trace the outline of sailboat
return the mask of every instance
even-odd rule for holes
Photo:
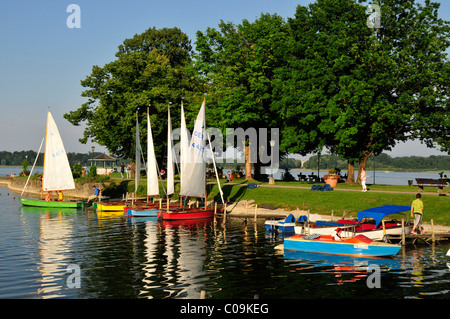
[[[198,219],[210,218],[214,216],[215,211],[215,207],[207,207],[206,192],[206,164],[204,158],[204,153],[206,149],[206,125],[205,121],[206,103],[206,99],[204,99],[196,120],[193,133],[190,141],[188,144],[188,136],[185,122],[183,105],[181,105],[181,136],[180,151],[181,155],[180,192],[180,197],[189,197],[204,198],[205,204],[203,207],[190,208],[182,207],[170,207],[168,202],[166,210],[163,209],[158,212],[158,218],[165,220]]]
[[[153,140],[150,118],[148,110],[147,111],[147,182],[147,198],[152,197],[159,196],[158,176],[158,172]],[[127,217],[157,217],[157,214],[160,208],[162,208],[162,204],[149,204],[147,200],[147,203],[140,206],[136,206],[127,208]],[[173,194],[173,169],[171,139],[170,108],[168,111],[168,123],[169,128],[168,135],[168,157],[167,161],[168,165],[168,180],[167,178],[168,187],[169,189],[171,184],[172,194]],[[172,169],[170,169],[170,164],[172,164]],[[171,183],[169,181],[171,178]]]
[[[126,199],[127,200],[115,200],[104,202],[94,203],[94,207],[97,211],[110,212],[119,212],[123,213],[127,208],[133,204],[138,204],[140,201],[137,200],[137,190],[139,185],[140,171],[141,156],[142,150],[140,143],[139,125],[138,116],[138,111],[136,111],[136,133],[135,144],[136,154],[135,159],[136,165],[135,172],[136,170],[135,177],[135,198],[130,200]]]
[[[47,116],[47,120],[45,141],[44,164],[42,182],[42,192],[62,191],[73,190],[75,189],[75,185],[72,173],[62,140],[57,126],[49,110]],[[55,201],[42,199],[42,193],[41,194],[41,199],[33,199],[20,197],[21,204],[27,206],[65,208],[83,208],[83,201]],[[21,194],[23,194],[28,183],[29,178]],[[29,177],[30,177],[32,172],[31,170]],[[39,156],[40,149],[38,153]]]

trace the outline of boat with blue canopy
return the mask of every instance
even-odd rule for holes
[[[383,206],[375,207],[360,211],[357,212],[357,220],[348,220],[342,219],[334,221],[318,221],[315,223],[309,225],[308,230],[309,234],[330,235],[339,227],[344,232],[346,236],[353,236],[358,234],[362,234],[373,240],[382,240],[385,235],[402,235],[402,232],[409,234],[413,226],[406,218],[402,226],[402,222],[395,219],[388,220],[384,222],[384,229],[383,226],[382,221],[385,217],[410,211],[411,206],[397,205],[385,205]],[[304,226],[295,226],[294,230],[296,234],[300,234],[304,233]]]

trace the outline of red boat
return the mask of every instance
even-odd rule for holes
[[[200,207],[198,208],[172,208],[168,210],[160,210],[157,214],[159,219],[168,220],[172,220],[195,219],[210,218],[214,217],[215,207]],[[221,213],[223,210],[223,208],[218,206],[216,213]]]

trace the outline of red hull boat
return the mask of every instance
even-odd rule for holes
[[[192,208],[188,209],[178,208],[174,208],[167,211],[162,210],[158,212],[158,218],[165,220],[174,220],[197,219],[210,218],[214,217],[214,211],[215,211],[214,207],[202,207],[200,208]],[[222,213],[222,207],[217,207],[216,213]]]

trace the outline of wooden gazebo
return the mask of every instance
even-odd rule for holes
[[[102,154],[94,158],[90,159],[89,159],[91,163],[91,166],[96,166],[97,168],[97,174],[108,174],[114,171],[117,166],[117,161],[118,159],[109,155],[105,154]]]

